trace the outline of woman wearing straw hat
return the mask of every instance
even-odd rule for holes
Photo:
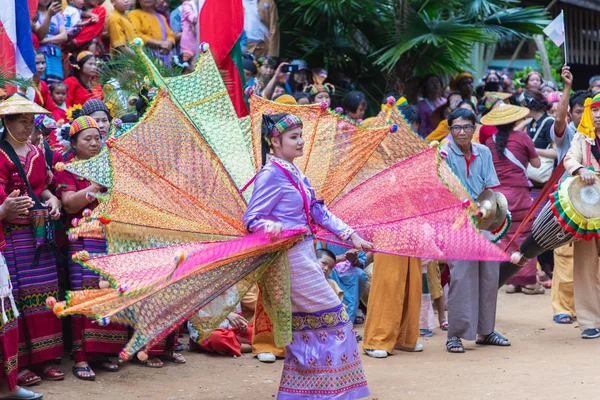
[[[28,212],[15,216],[6,216],[2,222],[6,246],[3,251],[13,284],[13,292],[20,316],[18,326],[18,335],[19,347],[18,362],[20,370],[17,383],[21,386],[28,386],[43,380],[64,380],[64,373],[47,362],[62,357],[63,353],[62,323],[46,305],[46,298],[50,296],[58,296],[59,287],[55,255],[50,249],[52,244],[48,240],[48,230],[51,229],[50,219],[57,220],[60,216],[60,202],[47,188],[52,179],[41,150],[27,142],[34,129],[34,114],[49,114],[46,110],[31,102],[21,95],[15,94],[0,104],[0,113],[4,126],[2,134],[0,157],[0,200],[4,200],[16,192],[31,198],[35,204]],[[37,367],[35,374],[28,367]]]
[[[496,127],[497,131],[494,135],[486,140],[485,145],[490,149],[500,185],[497,190],[506,196],[511,214],[512,222],[507,235],[500,243],[505,244],[509,242],[533,203],[531,195],[531,183],[527,176],[527,168],[528,164],[538,168],[541,162],[532,140],[527,133],[514,130],[516,123],[529,115],[529,109],[522,107],[501,103],[481,118],[481,122],[486,125]],[[520,290],[526,294],[541,294],[545,292],[544,287],[536,282],[536,260],[532,260],[511,279],[507,293],[513,293],[518,290],[514,285],[519,285]],[[522,242],[532,230],[532,220],[522,231],[510,247],[512,251],[518,251],[518,243]]]

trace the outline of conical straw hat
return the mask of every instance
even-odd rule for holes
[[[482,117],[480,122],[484,125],[492,126],[496,126],[509,124],[520,120],[528,116],[530,112],[529,109],[523,107],[512,105],[502,104],[497,107],[493,108],[489,113]]]
[[[50,114],[50,112],[38,105],[32,102],[26,98],[18,94],[14,94],[4,101],[0,103],[0,115],[28,114]]]

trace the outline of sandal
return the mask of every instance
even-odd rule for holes
[[[76,377],[81,380],[88,381],[94,381],[96,376],[90,366],[89,365],[84,367],[79,367],[73,366],[72,370],[75,377]],[[93,374],[95,375],[86,375],[88,376],[83,375],[83,373]]]
[[[544,287],[544,288],[549,289],[552,287],[552,278],[544,271],[540,269],[538,269],[536,277],[536,281]]]
[[[568,314],[560,314],[553,316],[553,320],[558,324],[572,324],[573,322],[573,318]]]
[[[108,358],[105,359],[101,361],[97,361],[93,363],[97,369],[98,368],[99,368],[107,372],[117,372],[120,370],[120,366],[118,364],[114,363]]]
[[[420,336],[425,337],[431,337],[433,336],[433,332],[429,329],[420,329]]]
[[[21,387],[20,389],[9,395],[5,397],[1,397],[0,400],[35,400],[42,399],[43,397],[42,393],[37,393]]]
[[[501,347],[509,346],[511,345],[509,341],[504,337],[498,333],[496,332],[492,332],[492,333],[488,335],[482,340],[478,339],[476,340],[476,344],[480,345],[503,346]]]
[[[523,286],[521,290],[523,294],[530,295],[546,294],[545,293],[545,289],[543,285],[542,285],[538,282],[532,287],[534,288],[529,288],[525,286]]]
[[[448,352],[455,353],[465,353],[465,351],[460,338],[456,336],[452,336],[454,337],[449,338],[446,343],[446,348]]]
[[[444,331],[447,331],[448,329],[448,321],[446,320],[442,320],[440,323],[440,329]]]
[[[142,365],[149,368],[161,368],[165,365],[164,364],[159,358],[155,357],[148,357],[148,359],[144,361],[140,360],[139,358],[135,357],[136,362],[137,362]]]
[[[51,367],[47,369],[41,374],[41,378],[45,380],[52,381],[57,381],[64,380],[65,375],[61,370],[56,367]]]
[[[356,339],[357,343],[362,341],[363,339],[364,338],[360,335],[358,334],[354,335],[356,336]]]
[[[355,319],[354,324],[357,325],[364,324],[365,322],[365,318],[362,316],[356,316]]]
[[[19,376],[17,382],[18,386],[31,386],[36,384],[40,382],[41,381],[41,377],[40,377],[31,371],[29,371],[23,374],[24,375]]]
[[[169,355],[164,355],[160,357],[163,361],[164,360],[171,362],[175,364],[185,364],[186,360],[183,355],[174,351],[171,351]]]
[[[506,286],[505,293],[510,294],[521,292],[521,286],[511,285],[512,284],[507,284]]]

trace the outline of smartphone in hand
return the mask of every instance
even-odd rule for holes
[[[296,65],[287,65],[282,68],[282,72],[285,73],[293,73],[298,72],[298,66]]]

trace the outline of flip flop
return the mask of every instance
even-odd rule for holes
[[[34,392],[24,388],[21,388],[14,393],[10,395],[5,397],[1,397],[0,400],[38,400],[43,398],[43,394]]]
[[[155,357],[149,357],[147,360],[143,361],[136,357],[135,358],[136,362],[146,367],[151,368],[161,368],[165,365],[164,364],[159,358]]]
[[[85,376],[81,375],[82,372],[93,373],[93,372],[90,366],[80,367],[73,366],[72,370],[74,376],[81,380],[88,381],[94,381],[96,376],[94,375],[89,376]]]
[[[160,359],[165,360],[171,362],[175,364],[185,364],[186,362],[185,358],[180,354],[174,351],[173,351],[167,356],[168,355],[159,356]]]
[[[114,373],[114,372],[118,372],[120,370],[120,366],[118,364],[114,363],[108,358],[104,359],[106,360],[97,361],[93,362],[95,368],[100,369],[104,371]]]
[[[560,314],[553,316],[553,320],[558,324],[572,324],[573,322],[573,318],[568,314]]]

